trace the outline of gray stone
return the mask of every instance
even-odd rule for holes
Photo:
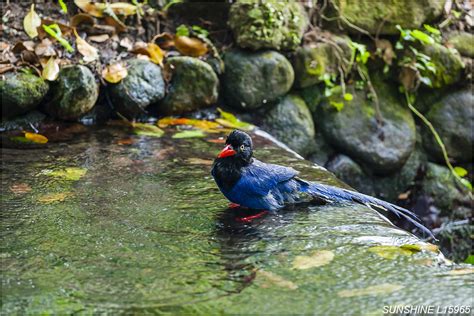
[[[433,106],[428,112],[426,116],[440,136],[444,143],[449,156],[457,162],[471,162],[473,157],[474,133],[474,97],[471,89],[465,89],[460,91],[454,92],[446,96]],[[422,133],[425,150],[430,154],[430,158],[441,163],[444,159],[440,148],[429,128],[423,125]]]
[[[364,172],[360,166],[353,160],[349,157],[345,155],[339,154],[326,164],[326,168],[333,173],[340,179],[358,191],[370,195],[374,195],[375,193],[373,186],[373,180],[368,176]]]
[[[76,65],[72,66],[67,66],[61,69],[57,81],[51,85],[51,98],[45,106],[44,110],[53,117],[65,120],[75,120],[92,109],[97,101],[99,91],[99,87],[91,70],[85,66],[81,65]]]
[[[2,99],[2,120],[11,118],[28,112],[36,108],[38,104],[42,101],[48,91],[48,84],[41,78],[32,74],[22,73],[8,73],[1,77],[5,79],[0,81],[0,91]]]
[[[269,103],[286,94],[290,89],[294,80],[294,72],[290,63],[284,56],[277,52],[273,51],[248,52],[240,50],[233,50],[226,53],[224,57],[225,66],[225,70],[223,82],[226,102],[231,106],[238,109],[255,109],[264,106]]]
[[[435,63],[436,73],[427,72],[427,75],[430,79],[434,88],[441,88],[445,86],[453,85],[455,83],[459,82],[462,77],[464,65],[460,56],[456,50],[452,50],[438,43],[427,45],[423,45],[422,52],[430,57],[432,62]]]
[[[472,33],[466,32],[455,32],[448,34],[448,36],[447,43],[451,45],[456,49],[457,49],[462,56],[466,56],[469,57],[474,58],[474,36]]]
[[[27,130],[31,129],[31,125],[35,126],[37,127],[46,117],[46,115],[38,111],[34,110],[26,113],[26,114],[14,117],[14,118],[3,120],[0,123],[0,132],[6,131],[17,130]]]
[[[414,147],[416,138],[415,133],[415,124],[411,113],[407,107],[402,105],[395,91],[387,84],[377,80],[376,90],[380,103],[380,109],[383,120],[382,125],[377,122],[374,102],[368,100],[364,92],[356,90],[353,86],[347,86],[348,91],[353,95],[353,100],[349,102],[343,101],[342,97],[338,94],[332,96],[320,106],[321,116],[321,126],[326,139],[335,147],[371,170],[380,175],[392,173],[403,165],[410,155]],[[345,105],[341,111],[337,111],[330,102],[345,102]]]
[[[123,80],[116,84],[110,84],[110,94],[115,108],[119,113],[128,118],[134,118],[146,113],[146,109],[149,105],[158,101],[164,97],[165,91],[165,83],[163,77],[161,68],[157,65],[149,61],[140,59],[132,59],[127,62],[128,74]]]
[[[302,5],[295,1],[288,1],[268,0],[263,2],[258,0],[239,0],[231,6],[229,17],[229,25],[233,32],[238,45],[243,48],[247,48],[255,50],[267,48],[279,50],[291,50],[296,48],[300,43],[304,32],[308,24],[308,19]]]
[[[158,111],[164,114],[179,114],[190,111],[209,106],[216,102],[218,97],[218,92],[219,82],[216,74],[210,65],[196,58],[190,57],[174,57],[167,59],[165,69],[172,74],[171,80],[169,86],[168,92],[164,100],[160,103]]]

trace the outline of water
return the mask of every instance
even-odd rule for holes
[[[435,305],[472,305],[472,270],[464,270],[454,275],[452,270],[462,268],[448,265],[441,255],[428,250],[388,260],[368,250],[375,245],[422,244],[416,237],[389,224],[374,211],[359,205],[305,205],[264,216],[249,223],[239,221],[242,211],[227,209],[227,202],[218,190],[209,173],[210,164],[222,145],[206,141],[223,135],[212,134],[204,139],[170,139],[171,130],[162,138],[131,135],[125,128],[118,126],[87,130],[74,128],[49,135],[53,141],[46,148],[24,149],[2,149],[1,267],[2,273],[2,314],[103,313],[117,314],[166,313],[272,313],[353,314],[370,313],[381,314],[385,305],[412,304]],[[301,171],[304,178],[342,185],[328,173],[283,151],[268,140],[256,136],[257,156],[261,160],[290,165]],[[310,256],[317,250],[329,250],[335,258],[325,265],[303,270],[294,267],[297,256]],[[87,172],[75,180],[47,174],[65,168],[78,168]]]

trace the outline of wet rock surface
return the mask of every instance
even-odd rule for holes
[[[219,82],[216,74],[210,65],[196,58],[188,57],[174,57],[168,59],[165,66],[168,72],[171,73],[171,79],[165,99],[159,104],[158,111],[164,114],[179,114],[199,109],[200,108],[209,106],[216,102],[218,97],[218,92]]]
[[[49,88],[47,83],[41,78],[35,75],[26,73],[7,73],[4,78],[0,82],[0,90],[2,101],[2,120],[11,118],[28,112],[36,108],[46,95]]]
[[[224,93],[225,99],[229,105],[237,109],[245,109],[250,110],[266,106],[289,91],[294,81],[294,71],[289,61],[280,53],[273,51],[250,52],[241,50],[230,50],[224,56],[225,66],[226,70],[223,77]]]
[[[128,74],[119,84],[110,84],[110,94],[114,107],[119,113],[128,118],[133,118],[145,114],[147,107],[163,98],[165,94],[165,83],[163,77],[161,68],[150,61],[139,59],[132,59],[127,62]]]
[[[440,88],[446,86],[452,85],[460,80],[463,72],[464,65],[459,54],[456,50],[452,50],[440,44],[435,43],[433,44],[423,46],[422,52],[430,57],[436,68],[436,73],[427,73],[430,79],[434,88]]]
[[[90,69],[82,65],[76,65],[72,66],[67,66],[61,69],[57,80],[51,84],[51,99],[47,101],[44,107],[44,111],[52,117],[64,120],[75,120],[82,116],[93,108],[98,98],[99,91],[99,87],[93,74]]]
[[[474,58],[474,36],[472,33],[466,32],[454,32],[450,34],[449,33],[447,43],[451,45],[456,49],[457,49],[462,56],[466,56],[469,57]]]

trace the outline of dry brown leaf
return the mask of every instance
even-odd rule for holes
[[[24,42],[18,42],[13,46],[12,51],[12,52],[18,54],[27,49],[25,45],[24,46]]]
[[[104,22],[108,25],[113,27],[116,33],[121,33],[126,31],[127,30],[127,26],[121,21],[117,18],[115,17],[107,16],[104,18]]]
[[[35,52],[38,57],[42,57],[45,56],[49,57],[52,56],[56,56],[56,51],[55,51],[53,43],[47,38],[44,38],[35,48]]]
[[[166,32],[156,35],[151,42],[156,44],[160,46],[160,47],[164,49],[168,49],[174,46],[174,38],[170,33]]]
[[[0,52],[6,51],[10,46],[9,43],[8,43],[1,41],[0,42]]]
[[[89,36],[88,38],[89,40],[94,42],[101,43],[106,41],[111,37],[107,34],[100,34],[102,35]]]
[[[78,35],[77,31],[74,28],[74,33],[76,37],[76,42],[78,51],[83,55],[83,58],[85,62],[90,62],[95,60],[99,58],[99,57],[97,49],[88,43]]]
[[[293,262],[293,269],[306,269],[323,266],[329,263],[333,260],[334,256],[334,252],[327,250],[321,250],[319,251],[315,251],[312,255],[308,256],[297,256]]]
[[[59,74],[59,66],[54,57],[51,57],[43,68],[42,75],[41,73],[42,78],[49,81],[53,81],[57,79]]]
[[[375,41],[376,47],[376,48],[380,50],[382,54],[382,58],[386,64],[391,65],[392,65],[392,60],[396,57],[391,42],[385,39],[379,39]]]
[[[75,28],[76,27],[82,24],[92,25],[96,24],[95,23],[94,17],[89,14],[85,13],[81,13],[74,15],[70,20],[70,26]]]
[[[407,192],[401,193],[398,195],[398,199],[400,200],[404,200],[408,199],[411,193],[411,192],[409,189]]]
[[[174,40],[174,44],[176,48],[181,54],[194,57],[198,57],[202,56],[206,54],[208,50],[207,45],[199,39],[185,36],[175,36]]]
[[[162,62],[164,58],[164,53],[159,46],[153,43],[148,43],[147,47],[147,51],[149,55],[151,61],[155,63],[156,64],[162,65]]]
[[[112,83],[117,83],[119,82],[128,75],[128,72],[126,66],[122,63],[117,63],[109,65],[108,66],[104,68],[102,72],[102,76],[107,82]]]
[[[120,41],[119,46],[120,44],[120,46],[125,48],[129,51],[131,51],[133,47],[133,43],[132,42],[129,38],[125,37]]]
[[[10,191],[16,194],[25,194],[31,192],[32,188],[28,184],[24,183],[15,183],[17,184],[12,184],[9,189],[10,189]]]
[[[99,18],[103,17],[103,12],[105,8],[105,4],[93,3],[88,0],[74,0],[74,3],[83,11],[95,17]]]
[[[27,50],[33,52],[35,48],[35,43],[32,41],[24,41],[23,44]]]
[[[25,17],[23,21],[23,26],[25,31],[28,35],[30,38],[34,38],[38,36],[38,32],[37,29],[41,24],[41,19],[34,9],[34,4],[32,4],[29,12]]]
[[[109,6],[113,11],[116,14],[126,16],[132,15],[136,14],[137,10],[137,6],[134,5],[129,3],[121,2],[117,2],[119,3],[111,3]]]
[[[185,161],[189,164],[194,165],[204,165],[211,166],[213,164],[213,160],[205,159],[196,158],[192,157],[193,158],[189,158]]]

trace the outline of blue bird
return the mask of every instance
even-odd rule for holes
[[[211,173],[220,190],[229,201],[244,207],[257,210],[267,210],[271,212],[277,211],[287,205],[316,199],[328,202],[354,202],[366,205],[376,210],[384,210],[389,211],[400,217],[404,218],[434,239],[432,232],[419,223],[419,218],[411,211],[376,198],[352,191],[318,183],[306,181],[297,177],[298,172],[292,168],[278,165],[265,163],[253,158],[253,146],[251,136],[239,130],[233,130],[226,139],[226,146],[218,155],[213,164]]]

